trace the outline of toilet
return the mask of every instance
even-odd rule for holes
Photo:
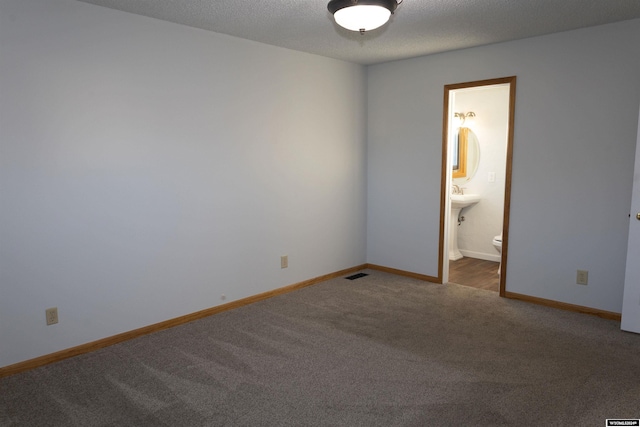
[[[501,234],[494,237],[492,241],[492,243],[496,250],[501,254],[502,250],[502,232]],[[500,276],[501,266],[501,262],[498,269],[498,273]]]

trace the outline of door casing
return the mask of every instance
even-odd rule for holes
[[[450,174],[448,170],[449,144],[449,105],[450,91],[458,89],[505,84],[509,84],[509,107],[505,179],[505,187],[502,236],[503,235],[501,263],[499,295],[504,298],[506,290],[507,266],[509,239],[509,225],[512,178],[512,166],[515,112],[516,76],[444,85],[442,146],[442,164],[440,206],[440,225],[438,282],[442,284],[444,273],[446,230],[449,199]]]

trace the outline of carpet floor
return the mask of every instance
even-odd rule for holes
[[[501,298],[494,292],[456,285],[438,285],[367,269],[368,276],[355,280],[336,279],[30,371],[0,379],[0,426],[399,426],[604,425],[607,418],[640,418],[640,335],[620,331],[618,322]]]

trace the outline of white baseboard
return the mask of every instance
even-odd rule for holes
[[[464,257],[468,257],[473,258],[487,260],[487,261],[500,262],[502,257],[498,254],[490,254],[460,249],[460,251]]]

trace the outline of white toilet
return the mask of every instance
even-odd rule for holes
[[[493,246],[495,247],[497,251],[501,254],[502,248],[502,233],[499,235],[494,237],[492,241]],[[500,276],[501,266],[501,262],[498,269],[498,273]]]

